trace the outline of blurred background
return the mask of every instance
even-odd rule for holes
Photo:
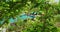
[[[60,0],[0,0],[0,32],[60,32]]]

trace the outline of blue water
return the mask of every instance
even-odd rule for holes
[[[25,20],[29,17],[25,14],[23,14],[18,18]]]
[[[14,19],[12,18],[9,19],[9,23],[13,23],[19,20],[17,19],[19,18],[23,20],[26,20],[28,18],[32,19],[35,18],[35,15],[29,15],[23,14],[19,16]],[[0,24],[3,24],[4,20],[2,20],[1,22],[0,20]]]
[[[9,21],[9,23],[14,23],[16,21],[12,18],[10,18]]]

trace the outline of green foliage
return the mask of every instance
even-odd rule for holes
[[[35,20],[27,19],[27,21],[25,21],[18,19],[19,20],[12,25],[12,23],[8,23],[10,25],[7,25],[7,29],[8,28],[7,32],[15,31],[18,32],[18,31],[21,32],[57,32],[57,30],[58,32],[57,27],[54,26],[54,22],[55,24],[54,20],[55,22],[54,17],[58,14],[60,14],[60,5],[59,4],[57,5],[49,4],[49,1],[43,0],[1,0],[0,3],[0,20],[5,19],[4,21],[6,21],[4,23],[7,23],[9,19],[9,18],[13,17],[11,18],[14,18],[19,15],[23,12],[28,11],[25,13],[29,14],[27,13],[34,12],[32,11],[38,12],[39,16],[35,16],[37,17],[33,19]],[[59,17],[60,17],[60,16],[56,17],[56,21],[59,21]],[[4,24],[2,25],[3,27]],[[1,26],[1,25],[0,25],[0,26]],[[5,25],[5,26],[6,26],[6,25]]]

